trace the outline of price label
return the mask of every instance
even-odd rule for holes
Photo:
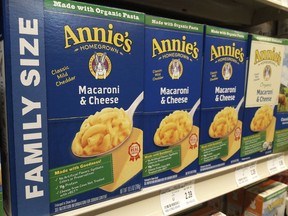
[[[189,183],[179,185],[162,191],[160,195],[160,199],[162,210],[163,211],[165,215],[169,215],[174,214],[178,212],[194,205],[197,203],[197,199],[195,195],[194,187],[194,183],[193,182],[189,182]]]
[[[267,167],[270,174],[271,175],[275,174],[287,169],[286,163],[285,162],[284,155],[280,155],[280,156],[273,158],[267,161]]]
[[[254,165],[246,166],[248,167],[237,168],[235,172],[235,176],[236,182],[238,186],[238,187],[242,187],[249,184],[256,182],[258,179],[259,181],[259,176],[258,176],[256,164],[252,164]]]

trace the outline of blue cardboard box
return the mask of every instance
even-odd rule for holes
[[[204,64],[203,68],[201,114],[200,133],[199,162],[199,171],[202,172],[210,170],[239,162],[239,154],[243,124],[243,108],[246,66],[247,62],[248,34],[243,32],[226,29],[210,26],[206,26],[204,46]]]
[[[197,168],[199,129],[199,108],[201,92],[201,81],[203,34],[203,25],[158,17],[152,16],[145,16],[145,86],[144,115],[144,145],[143,178],[143,186],[146,187],[190,175],[196,174]]]
[[[4,145],[10,185],[7,185],[8,194],[5,200],[6,211],[12,215],[46,215],[58,213],[105,200],[118,196],[141,190],[142,173],[143,133],[141,129],[144,68],[144,15],[140,13],[73,1],[63,0],[25,1],[3,0],[5,66],[5,85],[1,89],[6,95],[5,107],[7,112],[3,117],[6,123],[7,139]]]
[[[249,66],[247,80],[244,115],[243,126],[244,124],[242,139],[240,156],[242,161],[244,161],[263,156],[272,153],[273,145],[276,121],[275,114],[277,108],[278,98],[282,68],[284,48],[283,43],[283,39],[279,39],[256,35],[250,35],[250,47]]]

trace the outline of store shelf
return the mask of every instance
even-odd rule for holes
[[[256,0],[264,4],[266,4],[270,6],[274,7],[288,11],[288,1],[286,0]]]
[[[163,16],[169,15],[170,18],[180,19],[195,22],[225,26],[232,28],[239,29],[263,23],[265,22],[279,20],[288,18],[288,0],[203,0],[199,1],[183,0],[178,0],[176,4],[174,0],[168,0],[164,1],[160,0],[144,0],[146,1],[128,0],[106,1],[96,0],[96,3],[104,4],[111,6],[130,9],[147,13],[152,15]],[[87,2],[95,2],[95,0],[80,0]]]
[[[236,180],[235,174],[236,170],[250,166],[255,164],[258,176],[260,176],[253,182],[248,182],[251,184],[270,177],[271,173],[268,168],[268,163],[276,157],[284,156],[285,163],[288,167],[288,152],[283,153],[274,154],[237,164],[193,176],[180,179],[143,189],[142,191],[116,198],[56,215],[59,216],[70,216],[74,215],[89,216],[117,216],[121,215],[130,216],[156,216],[163,215],[160,199],[161,192],[171,188],[190,183],[194,186],[197,201],[183,210],[186,210],[200,203],[202,203],[240,188]],[[205,23],[234,28],[243,28],[269,21],[278,20],[288,18],[288,0],[200,0],[202,1],[180,0],[176,1],[172,0],[147,0],[143,1],[133,0],[118,0],[108,2],[102,1],[103,4],[109,4],[109,6],[120,7],[148,13],[150,14],[186,20],[194,22]],[[87,2],[101,3],[101,1],[89,0],[81,0]]]
[[[137,213],[137,216],[147,215],[152,216],[158,216],[163,214],[160,201],[160,195],[161,191],[183,184],[191,182],[194,186],[197,199],[197,203],[193,203],[193,205],[186,207],[188,208],[235,190],[239,188],[235,175],[235,171],[255,164],[256,166],[257,173],[259,177],[255,182],[262,180],[272,175],[268,168],[268,162],[271,162],[275,157],[284,157],[285,166],[288,164],[288,152],[281,154],[276,154],[270,155],[249,161],[240,163],[226,167],[189,177],[177,180],[148,188],[146,188],[139,192],[103,202],[65,213],[59,214],[57,216],[66,216],[77,215],[90,216],[95,215],[108,216],[119,216],[117,215],[133,216]]]

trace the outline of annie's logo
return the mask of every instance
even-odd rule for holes
[[[160,41],[156,41],[158,40],[155,38],[152,39],[152,58],[156,57],[158,55],[168,52],[177,52],[184,53],[190,56],[194,59],[198,59],[199,53],[199,49],[197,46],[197,42],[190,43],[186,41],[186,36],[182,36],[182,39],[164,39]]]
[[[121,48],[124,52],[128,53],[131,51],[132,47],[132,41],[129,37],[129,32],[126,31],[122,33],[118,32],[114,32],[114,28],[113,24],[108,24],[108,28],[96,27],[91,27],[91,28],[86,26],[81,28],[73,29],[68,25],[64,25],[65,48],[69,48],[73,46],[79,45],[85,43],[103,43],[113,45],[117,47],[117,48]]]
[[[244,60],[244,55],[243,48],[237,48],[235,43],[232,43],[232,45],[220,46],[216,46],[216,48],[213,44],[211,47],[210,61],[213,61],[222,57],[230,57],[234,58],[240,62],[243,62]]]
[[[110,59],[105,52],[103,53],[100,52],[96,53],[96,52],[90,57],[89,64],[89,68],[90,72],[95,78],[96,79],[105,79],[110,75],[112,67],[111,61]]]
[[[256,50],[255,51],[255,56],[254,65],[266,60],[268,60],[273,61],[279,65],[281,64],[281,51],[277,52],[274,46],[272,50],[263,50],[259,51],[258,49]]]

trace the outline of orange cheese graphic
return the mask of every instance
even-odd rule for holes
[[[118,148],[112,152],[113,170],[114,182],[99,188],[109,192],[112,192],[117,189],[124,184],[142,170],[143,164],[143,131],[137,128],[133,128],[132,133],[128,139]],[[135,153],[135,150],[131,155],[131,147],[137,143],[137,149],[139,149],[139,154]]]
[[[199,136],[199,129],[197,126],[193,126],[190,135],[183,141],[179,144],[181,147],[181,164],[179,167],[172,169],[173,172],[178,173],[188,166],[198,158]]]

